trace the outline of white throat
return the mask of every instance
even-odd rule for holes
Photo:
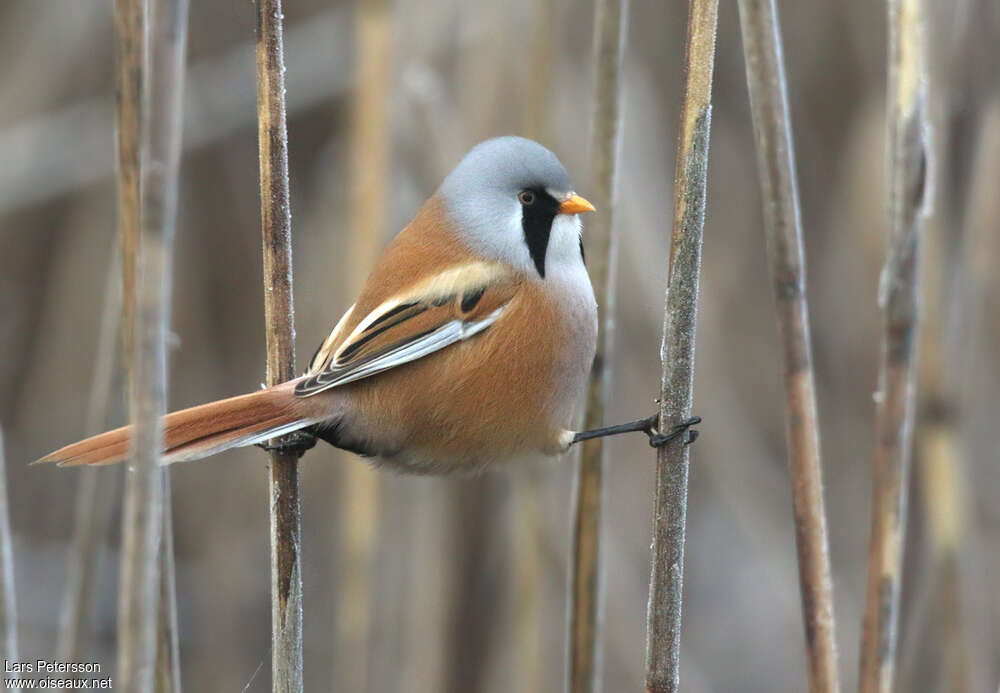
[[[584,267],[581,249],[581,222],[578,215],[572,215],[558,214],[552,224],[545,260],[546,275],[560,273]]]

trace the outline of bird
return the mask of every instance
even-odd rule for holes
[[[662,434],[657,429],[657,416],[592,431],[574,432],[596,348],[598,332],[597,304],[585,263],[580,215],[595,211],[594,205],[575,192],[569,175],[557,156],[536,141],[508,135],[485,140],[469,150],[405,228],[384,249],[359,294],[317,349],[304,375],[266,389],[170,413],[165,417],[162,464],[196,460],[236,447],[258,445],[297,432],[359,454],[398,471],[425,475],[477,470],[518,457],[560,455],[582,440],[632,431],[644,431],[657,446],[686,433],[691,443],[697,416]],[[132,427],[126,426],[68,445],[37,460],[69,466],[112,464],[128,457]]]

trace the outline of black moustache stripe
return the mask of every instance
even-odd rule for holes
[[[559,203],[542,188],[530,188],[536,197],[532,204],[522,204],[522,210],[523,214],[522,223],[525,239],[531,257],[540,276],[545,278],[545,259],[553,222],[558,213]]]

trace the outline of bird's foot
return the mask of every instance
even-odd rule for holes
[[[660,447],[680,436],[684,436],[684,445],[688,445],[694,442],[699,437],[699,431],[690,427],[701,423],[702,419],[698,416],[692,416],[674,427],[667,433],[660,433],[652,428],[646,432],[649,437],[649,442],[652,447]],[[656,416],[650,418],[657,424],[659,419],[657,414]]]
[[[651,447],[660,447],[681,435],[685,436],[684,445],[692,443],[698,436],[698,431],[691,429],[691,426],[701,423],[701,418],[696,416],[686,419],[666,433],[658,432],[659,415],[655,414],[647,418],[613,426],[576,433],[570,443],[571,445],[585,440],[630,432],[643,432],[648,436]]]
[[[305,430],[299,430],[271,440],[256,444],[256,446],[266,451],[270,451],[293,452],[300,456],[316,445],[316,437],[311,433]]]

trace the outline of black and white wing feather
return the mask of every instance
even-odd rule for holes
[[[354,306],[344,317],[318,351],[310,367],[310,376],[296,384],[295,394],[304,398],[334,387],[359,380],[424,357],[479,334],[495,323],[517,291],[519,282],[507,276],[479,271],[468,271],[463,273],[451,273],[445,282],[429,282],[413,291],[384,302],[361,320],[346,338],[342,337]]]

